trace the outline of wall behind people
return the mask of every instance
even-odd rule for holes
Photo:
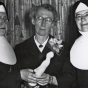
[[[55,24],[56,25],[52,28],[51,29],[50,34],[53,35],[59,39],[62,39],[67,42],[71,45],[72,45],[75,39],[75,36],[78,35],[74,33],[76,33],[75,31],[77,30],[73,30],[76,28],[74,26],[73,28],[73,23],[72,18],[73,14],[70,12],[72,11],[71,6],[77,1],[79,0],[0,0],[0,1],[5,3],[8,13],[9,22],[8,25],[8,31],[6,35],[6,36],[9,42],[12,46],[13,47],[17,44],[23,41],[28,38],[34,34],[34,29],[33,31],[34,26],[31,23],[30,18],[29,20],[30,9],[31,7],[43,4],[44,3],[48,3],[54,6],[58,12],[58,16],[59,20],[57,23],[57,25]]]

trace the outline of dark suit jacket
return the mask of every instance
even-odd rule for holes
[[[59,87],[62,88],[62,87],[67,88],[65,87],[70,88],[71,88],[74,82],[75,78],[75,71],[71,64],[70,65],[69,54],[69,50],[66,44],[63,42],[64,48],[62,51],[61,55],[58,56],[55,52],[54,55],[54,56],[51,60],[50,64],[45,71],[45,73],[52,75],[57,77]],[[34,69],[38,67],[42,62],[42,61],[46,59],[46,54],[50,51],[52,50],[46,45],[42,53],[40,52],[36,45],[34,41],[34,37],[32,35],[32,37],[28,39],[20,44],[16,45],[15,50],[16,55],[17,57],[19,69],[28,69],[26,68]],[[49,40],[51,37],[53,36],[49,36]]]

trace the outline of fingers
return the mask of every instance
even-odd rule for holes
[[[41,86],[36,86],[33,88],[39,88]]]
[[[21,78],[27,82],[36,83],[36,77],[32,70],[26,69],[24,69],[20,71],[21,77]]]
[[[25,70],[20,70],[21,78],[24,80],[26,80],[28,75],[28,71],[24,69]]]
[[[28,81],[26,82],[35,83],[37,82],[35,74],[33,72],[29,72],[28,77]]]
[[[21,78],[26,81],[26,82],[31,83],[36,85],[38,82],[38,84],[43,86],[48,84],[49,83],[50,75],[48,74],[43,73],[42,76],[38,77],[36,77],[36,74],[32,71],[34,70],[28,69],[24,69],[20,71],[21,75]],[[40,88],[38,87],[37,87],[35,88]]]
[[[31,69],[26,69],[30,72],[35,72]]]
[[[44,86],[48,84],[48,81],[38,81],[37,83],[42,86]]]
[[[40,78],[37,78],[37,82],[38,84],[43,86],[48,84],[49,82],[50,75],[49,77],[49,75],[44,73]]]

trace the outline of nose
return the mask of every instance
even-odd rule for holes
[[[81,16],[81,21],[85,21],[85,16]]]
[[[3,25],[4,24],[4,20],[0,20],[0,25]]]
[[[46,26],[46,20],[44,18],[41,23],[41,26]]]

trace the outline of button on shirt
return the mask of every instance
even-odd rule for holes
[[[49,36],[44,43],[40,44],[39,44],[35,38],[35,37],[34,35],[34,40],[37,46],[41,53],[43,51],[46,44],[49,38]],[[41,45],[42,45],[42,47],[38,47]]]

